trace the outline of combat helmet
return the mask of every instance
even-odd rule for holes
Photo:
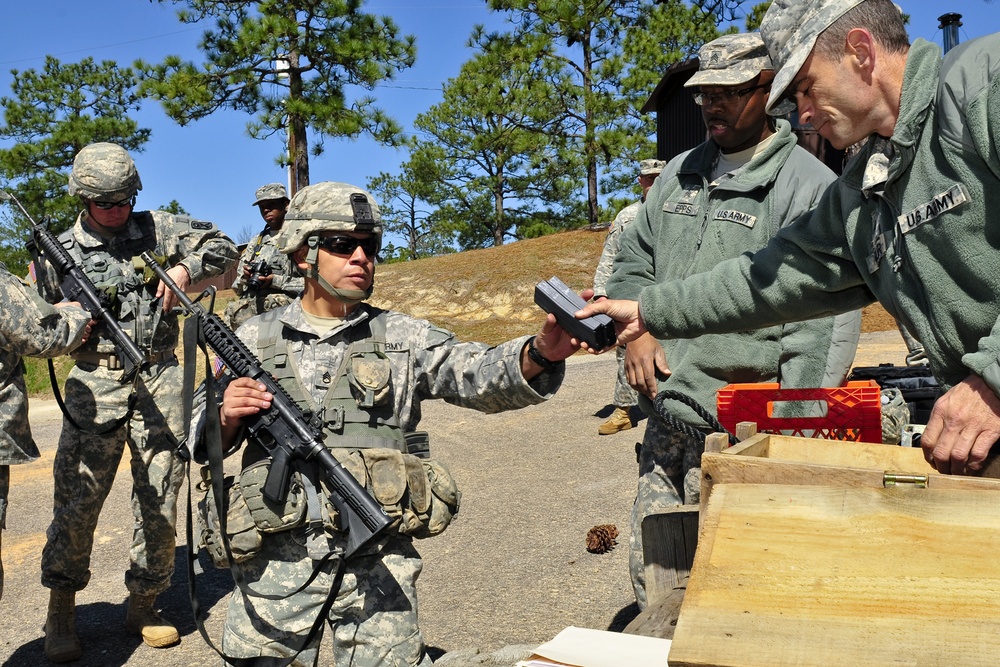
[[[325,290],[347,303],[360,303],[371,295],[373,286],[366,291],[336,289],[318,273],[317,260],[320,235],[330,232],[361,232],[374,234],[381,248],[383,229],[379,208],[370,194],[360,187],[344,183],[326,181],[306,186],[297,192],[289,203],[283,226],[275,239],[276,246],[280,252],[290,255],[304,245],[308,248],[303,260],[309,265],[306,276],[317,280]]]
[[[115,144],[102,142],[88,145],[79,151],[74,160],[68,183],[68,192],[85,200],[112,203],[122,202],[133,197],[143,187],[134,162],[126,150]]]

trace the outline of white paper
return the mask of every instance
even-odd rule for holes
[[[570,626],[561,632],[552,640],[536,648],[531,659],[517,663],[519,667],[544,667],[550,665],[567,665],[575,667],[620,667],[625,664],[631,667],[668,667],[667,658],[671,644],[671,640],[629,634],[580,628]]]

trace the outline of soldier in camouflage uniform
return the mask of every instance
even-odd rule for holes
[[[774,70],[759,34],[726,35],[701,47],[698,70],[685,85],[692,87],[711,139],[675,158],[660,173],[635,221],[625,230],[606,293],[612,298],[635,298],[643,287],[711,269],[722,260],[761,248],[782,229],[813,208],[836,176],[799,145],[787,121],[771,122],[764,111]],[[716,414],[716,391],[729,382],[780,382],[783,387],[827,387],[842,384],[852,364],[860,331],[860,311],[843,316],[684,340],[657,340],[648,335],[627,344],[625,366],[630,379],[641,392],[640,406],[649,415],[639,455],[639,480],[632,515],[630,567],[637,604],[645,608],[646,598],[642,538],[642,519],[678,504],[698,504],[700,495],[700,461],[705,435],[693,436],[654,416],[651,400],[661,391],[676,390]],[[669,416],[706,432],[711,430],[691,408],[676,400],[663,403]]]
[[[150,362],[133,383],[123,381],[122,365],[112,342],[101,329],[72,355],[76,362],[65,385],[66,414],[54,463],[54,514],[42,556],[42,584],[51,590],[45,641],[46,656],[57,663],[78,658],[82,649],[75,631],[75,593],[87,586],[93,539],[100,511],[112,486],[125,443],[130,446],[133,487],[134,535],[125,582],[130,594],[125,628],[152,646],[166,646],[178,642],[178,631],[158,615],[153,606],[157,595],[168,588],[174,566],[177,493],[182,481],[183,464],[174,452],[185,433],[181,404],[182,370],[174,353],[179,331],[177,314],[170,312],[177,298],[146,271],[139,255],[147,250],[170,265],[169,274],[181,287],[222,273],[237,260],[235,245],[212,224],[160,211],[134,211],[134,204],[142,183],[131,156],[117,144],[93,143],[76,155],[69,179],[69,193],[79,197],[84,208],[72,226],[58,240],[95,286],[108,295],[119,321]],[[56,272],[43,265],[43,279],[50,302],[59,296]]]
[[[10,466],[30,462],[38,459],[39,453],[33,440],[28,419],[28,406],[21,355],[48,357],[61,356],[79,345],[89,333],[91,324],[90,315],[77,307],[61,307],[57,309],[40,299],[34,291],[28,289],[0,263],[0,531],[6,528],[10,475]],[[3,593],[3,567],[0,561],[0,599]]]
[[[421,401],[436,398],[484,412],[510,410],[542,402],[554,393],[564,377],[564,360],[579,348],[549,315],[537,336],[524,336],[496,346],[458,342],[452,333],[404,314],[375,308],[364,301],[372,294],[376,255],[381,245],[382,227],[378,208],[368,193],[349,184],[326,182],[304,187],[293,199],[277,244],[306,275],[304,294],[288,306],[249,320],[237,333],[303,409],[319,416],[325,444],[393,515],[392,502],[415,497],[402,461],[412,464],[403,438],[419,425]],[[248,659],[240,665],[276,665],[296,653],[329,594],[336,595],[328,619],[334,630],[333,652],[337,666],[430,665],[417,623],[416,582],[423,565],[410,535],[436,534],[419,523],[408,524],[404,518],[347,562],[341,587],[330,591],[337,560],[321,564],[317,560],[345,546],[345,537],[326,520],[327,531],[317,541],[302,524],[287,525],[263,535],[259,553],[241,564],[248,586],[260,595],[291,595],[319,565],[322,574],[303,591],[278,601],[247,595],[237,588],[229,601],[223,644],[225,654]],[[269,407],[270,396],[251,378],[239,378],[228,383],[220,410],[224,452],[239,443],[241,418]],[[245,481],[266,454],[259,445],[250,442],[243,454],[242,494],[252,493]],[[313,665],[318,656],[318,639],[299,654],[295,665]],[[450,511],[458,511],[454,487],[447,493],[434,492],[434,502],[448,501]],[[251,508],[252,524],[259,521],[258,509]]]
[[[223,317],[232,328],[236,329],[251,317],[287,304],[302,292],[304,283],[303,278],[287,256],[277,250],[274,240],[282,226],[289,200],[284,185],[272,182],[257,189],[253,205],[258,206],[261,216],[266,222],[264,229],[249,242],[240,259],[241,272],[232,285],[236,298],[228,304]],[[261,266],[266,266],[267,272],[260,272]]]
[[[605,298],[607,282],[611,275],[615,257],[621,246],[620,237],[626,226],[634,220],[649,190],[666,163],[660,160],[646,159],[640,162],[638,181],[642,189],[641,199],[627,206],[619,212],[610,226],[594,277],[594,288],[595,299]],[[632,428],[630,409],[638,403],[638,396],[635,390],[629,385],[624,366],[625,354],[625,346],[618,346],[615,351],[618,369],[616,383],[613,395],[614,412],[598,429],[599,435],[607,435]]]

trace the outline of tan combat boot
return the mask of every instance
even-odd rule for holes
[[[617,407],[607,420],[599,426],[598,431],[599,435],[607,435],[630,429],[633,427],[628,408]]]
[[[82,654],[81,644],[75,630],[75,592],[56,589],[51,589],[45,630],[45,638],[44,649],[46,656],[50,661],[59,663],[77,660]]]
[[[141,595],[131,594],[129,597],[126,621],[126,631],[133,635],[142,636],[144,643],[152,647],[159,648],[170,646],[179,642],[179,634],[175,627],[160,616],[154,608],[156,595]]]

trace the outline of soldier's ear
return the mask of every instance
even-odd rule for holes
[[[292,260],[300,269],[304,270],[308,269],[308,265],[305,261],[305,256],[308,250],[308,249],[304,244],[296,249],[291,255]]]

